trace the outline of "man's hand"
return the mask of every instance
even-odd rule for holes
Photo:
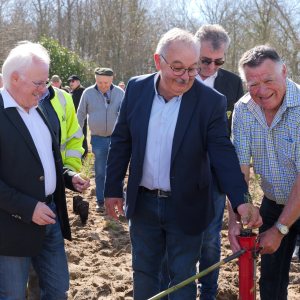
[[[32,217],[32,221],[39,225],[55,224],[56,223],[54,219],[56,216],[48,206],[41,202],[38,202],[36,206]]]
[[[77,174],[72,178],[72,183],[75,189],[80,192],[84,192],[82,191],[86,189],[90,186],[90,179],[89,179],[86,181],[83,179]]]
[[[118,210],[118,211],[120,214],[124,214],[123,205],[123,198],[105,198],[105,207],[106,211],[108,214],[109,215],[117,220],[118,220],[118,217],[115,211],[115,206],[117,206]]]
[[[263,247],[263,250],[259,253],[262,254],[271,254],[275,252],[279,247],[284,236],[279,232],[277,228],[273,226],[269,229],[258,236],[259,244],[260,247]]]
[[[258,228],[263,224],[262,219],[261,215],[260,217],[259,209],[256,207],[251,203],[246,203],[238,206],[237,209],[238,213],[240,214],[243,220],[243,225],[247,225],[248,228],[252,228],[253,229]]]
[[[233,253],[237,252],[237,251],[241,250],[241,248],[238,242],[237,236],[239,236],[241,232],[243,226],[242,226],[241,222],[235,221],[237,220],[231,220],[233,221],[229,221],[229,225],[228,238],[230,242],[230,246]]]

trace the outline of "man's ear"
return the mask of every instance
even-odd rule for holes
[[[155,63],[157,70],[160,70],[161,68],[161,58],[159,54],[156,54],[154,55]]]
[[[283,64],[282,74],[285,79],[287,78],[287,70],[285,64]]]
[[[11,78],[11,82],[13,85],[17,85],[21,80],[20,75],[19,73],[15,71],[15,72],[12,73]]]
[[[111,76],[111,83],[113,83],[113,76]]]

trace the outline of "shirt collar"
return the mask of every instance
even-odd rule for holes
[[[50,93],[48,89],[48,87],[46,93],[44,93],[42,97],[39,101],[39,103],[42,103],[44,100]]]
[[[197,78],[203,82],[206,80],[212,79],[215,79],[218,75],[218,71],[216,72],[212,75],[206,78],[205,79],[204,81],[201,76],[200,76],[198,73]]]
[[[14,107],[20,110],[25,112],[25,110],[16,102],[5,88],[3,88],[1,94],[3,98],[4,109]]]

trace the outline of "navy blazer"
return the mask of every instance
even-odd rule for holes
[[[185,233],[191,235],[198,235],[206,229],[214,217],[214,209],[210,163],[214,166],[220,181],[234,208],[244,203],[244,195],[248,189],[239,165],[238,159],[234,148],[229,139],[226,126],[226,97],[195,79],[193,86],[183,96],[181,103],[174,135],[171,157],[170,178],[173,205],[180,226]],[[155,74],[133,77],[128,83],[118,119],[111,137],[111,142],[107,165],[107,171],[105,187],[105,197],[122,197],[122,183],[130,160],[129,175],[125,205],[125,214],[128,219],[133,215],[142,173],[147,137],[149,119],[155,92],[154,87],[154,78]]]

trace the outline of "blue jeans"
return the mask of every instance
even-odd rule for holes
[[[197,236],[189,236],[181,230],[174,212],[172,198],[166,198],[155,196],[157,195],[141,192],[138,196],[133,216],[129,221],[129,225],[132,250],[133,284],[134,300],[145,300],[159,293],[160,291],[160,277],[162,262],[167,248],[168,256],[168,267],[171,287],[196,274],[196,264],[200,256],[200,249],[202,241],[202,234]],[[197,292],[196,283],[192,282],[168,296],[170,300],[195,300]]]
[[[95,173],[96,193],[97,203],[104,202],[104,185],[106,170],[107,159],[108,155],[108,151],[110,143],[110,137],[103,137],[95,135],[92,135],[91,138],[92,152],[94,153],[95,157]]]
[[[56,223],[46,225],[46,234],[42,249],[37,257],[24,257],[0,256],[0,300],[20,300],[25,299],[25,295],[30,265],[31,261],[39,280],[39,285],[41,289],[41,300],[60,300],[67,299],[66,293],[69,288],[69,276],[67,260],[64,247],[64,240],[61,231],[60,224],[56,215]],[[52,200],[52,203],[47,206],[57,215],[54,202]]]
[[[288,234],[283,238],[279,248],[274,254],[265,254],[261,256],[261,277],[259,283],[261,300],[287,300],[287,296],[288,292],[287,289],[289,282],[289,273],[291,260],[295,245],[297,236],[300,232],[300,220],[298,219],[290,228]],[[277,221],[285,206],[276,204],[276,202],[271,200],[264,196],[260,209],[260,213],[263,220],[263,224],[259,229],[260,234],[271,228]]]
[[[200,272],[220,261],[221,251],[221,246],[220,233],[222,229],[224,211],[226,199],[226,195],[220,191],[218,184],[217,176],[213,170],[212,174],[213,182],[213,194],[215,210],[215,216],[208,228],[204,232],[203,242],[201,250],[201,257],[199,263],[199,272]],[[202,300],[215,300],[215,296],[218,288],[218,284],[219,268],[211,272],[199,279],[199,289],[201,293],[200,298]]]

